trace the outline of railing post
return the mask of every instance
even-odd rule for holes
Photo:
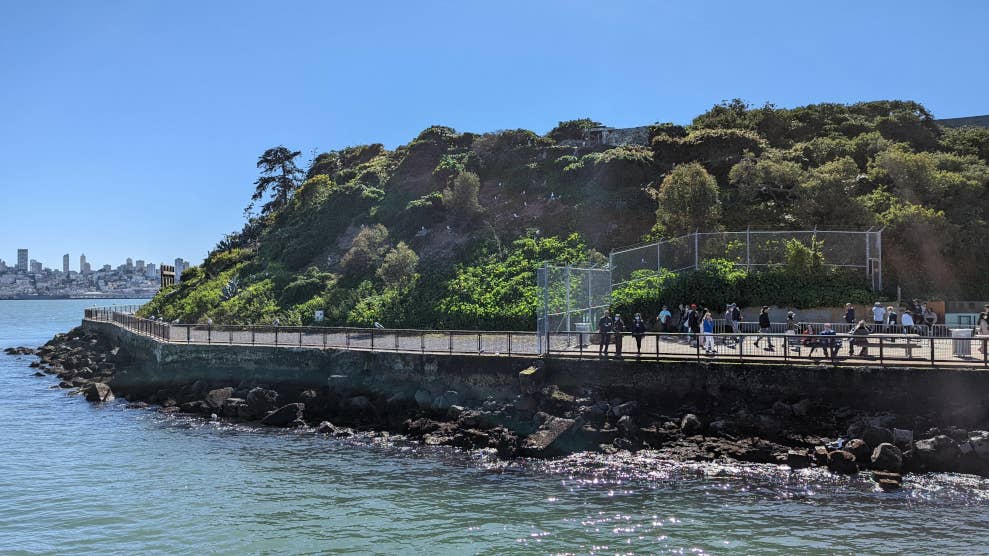
[[[452,331],[448,331],[449,345],[449,353],[452,354],[453,352],[453,335]]]
[[[582,359],[583,353],[584,344],[583,339],[583,332],[578,332],[579,357],[579,359]]]
[[[394,347],[395,351],[399,351],[400,349],[400,339],[398,331],[397,330],[394,334]]]
[[[656,360],[659,361],[660,357],[660,350],[661,334],[656,334],[655,339],[655,350]]]
[[[323,344],[324,351],[327,347],[327,332],[325,328],[323,330],[323,338],[322,336]]]
[[[700,346],[701,340],[700,335],[695,335],[697,336],[696,340],[696,358],[699,363],[700,361]]]
[[[420,330],[420,349],[421,353],[425,353],[425,332],[424,330]]]
[[[512,354],[512,350],[513,346],[512,344],[513,334],[509,331],[508,338],[508,355],[511,356]]]
[[[880,336],[879,341],[879,348],[880,362],[881,366],[884,366],[884,337]]]
[[[278,339],[279,333],[278,326],[275,326],[274,333],[274,345],[277,346],[278,344]]]
[[[251,342],[252,346],[255,345],[255,340],[256,328],[254,325],[250,325],[251,335]]]
[[[305,329],[301,328],[299,330],[299,347],[302,347],[303,343],[303,338],[304,330]]]
[[[370,332],[370,348],[373,352],[375,345],[375,329],[371,327]]]
[[[185,325],[187,340],[187,344],[191,343],[191,328],[189,325]]]
[[[350,342],[351,344],[350,336],[350,332],[349,328],[345,330],[345,345],[347,349],[350,349]]]
[[[480,355],[483,351],[482,346],[482,336],[481,332],[478,332],[477,337],[478,354]]]
[[[931,365],[935,367],[935,339],[932,333],[930,337],[930,357]]]
[[[211,344],[211,325],[209,324],[207,325],[208,333],[208,344]]]

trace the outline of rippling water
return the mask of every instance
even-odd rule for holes
[[[902,492],[882,494],[867,477],[837,477],[811,469],[793,473],[776,466],[672,464],[646,454],[607,457],[580,455],[554,462],[497,463],[484,454],[418,447],[386,436],[336,440],[306,432],[266,430],[128,409],[120,401],[100,408],[52,387],[54,378],[36,378],[27,366],[31,358],[0,357],[0,553],[166,553],[170,554],[241,553],[698,553],[984,553],[989,545],[989,481],[964,475],[910,476]],[[40,344],[77,323],[86,301],[0,301],[0,347]]]

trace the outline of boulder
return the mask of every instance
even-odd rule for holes
[[[973,431],[970,441],[976,456],[984,460],[989,461],[989,432],[983,431]]]
[[[872,451],[869,446],[864,440],[856,438],[848,441],[843,445],[842,449],[851,453],[855,456],[857,462],[861,464],[867,464],[870,460]]]
[[[946,435],[939,435],[932,438],[915,442],[913,453],[915,462],[921,470],[930,471],[954,471],[961,454],[957,443]]]
[[[870,447],[876,447],[884,443],[888,443],[892,444],[894,440],[893,434],[891,430],[886,428],[873,426],[867,426],[862,429],[860,438]]]
[[[873,474],[873,478],[878,484],[881,489],[888,492],[900,489],[902,485],[902,477],[899,473],[876,471]]]
[[[616,424],[617,429],[618,429],[623,437],[631,439],[639,437],[638,436],[639,429],[631,415],[626,414],[619,418]]]
[[[816,446],[814,449],[814,460],[817,465],[823,466],[827,465],[828,461],[828,456],[829,452],[826,446]]]
[[[261,420],[261,424],[268,426],[286,427],[299,425],[304,423],[302,418],[305,406],[303,403],[289,403],[269,413]]]
[[[212,412],[214,408],[210,408],[204,401],[198,400],[186,402],[178,405],[182,412],[187,413],[208,413]]]
[[[245,399],[232,397],[228,397],[224,402],[222,409],[222,416],[230,418],[239,418],[241,415],[246,413],[247,404]]]
[[[416,404],[422,409],[427,409],[431,407],[434,398],[427,390],[420,389],[415,392],[414,397]]]
[[[684,434],[688,436],[698,434],[702,431],[703,425],[699,418],[693,414],[685,414],[681,420],[680,427]]]
[[[827,467],[833,472],[843,474],[852,474],[857,473],[858,469],[855,456],[850,452],[843,450],[828,452],[828,456]]]
[[[263,417],[278,407],[278,392],[273,390],[256,387],[248,391],[245,401],[246,402],[245,413],[240,417],[247,419],[258,419]]]
[[[108,385],[98,382],[96,383],[91,383],[85,390],[85,396],[88,401],[96,403],[102,403],[110,401],[114,399],[113,393]]]
[[[900,472],[903,462],[903,455],[899,448],[890,443],[880,443],[873,451],[871,455],[871,466],[875,469],[893,472]]]
[[[810,467],[812,460],[811,456],[806,451],[797,451],[792,449],[787,451],[785,461],[788,466],[792,469],[798,469]]]
[[[522,455],[541,458],[567,454],[570,450],[570,436],[576,422],[571,419],[552,416],[548,416],[534,433],[525,438],[520,448]]]
[[[233,395],[234,387],[226,387],[212,390],[207,393],[204,400],[209,407],[213,409],[221,409],[228,398],[229,398]]]
[[[611,410],[614,416],[619,418],[626,415],[634,415],[638,407],[637,401],[630,401],[611,407]]]
[[[354,434],[352,430],[348,428],[337,427],[328,421],[322,421],[318,426],[316,430],[317,434],[323,434],[335,437],[348,437]]]

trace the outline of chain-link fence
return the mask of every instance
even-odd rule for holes
[[[871,229],[865,230],[798,230],[778,231],[752,229],[729,232],[697,232],[676,238],[618,249],[611,252],[608,266],[580,265],[545,265],[538,270],[537,331],[540,354],[550,349],[567,349],[581,337],[580,332],[593,332],[598,319],[611,302],[611,293],[614,287],[650,277],[664,271],[679,272],[698,269],[703,262],[712,259],[726,259],[750,269],[786,264],[790,255],[788,245],[795,242],[820,253],[824,266],[861,271],[876,291],[882,288],[881,251],[881,230]]]
[[[572,332],[588,332],[594,329],[594,325],[611,303],[611,273],[608,268],[590,265],[576,266],[569,265],[565,266],[545,265],[537,270],[537,280],[540,299],[537,300],[537,336],[540,340],[539,352],[544,354],[549,347],[545,345],[551,333]],[[575,335],[572,341],[577,341]]]
[[[614,250],[609,257],[612,285],[617,286],[667,270],[673,272],[699,268],[704,261],[717,258],[730,260],[749,269],[787,263],[788,258],[788,243],[796,241],[806,247],[816,246],[820,251],[825,267],[837,267],[860,270],[875,290],[882,288],[881,250],[881,230],[789,230],[783,231],[750,229],[742,231],[718,232],[697,232],[676,238]]]

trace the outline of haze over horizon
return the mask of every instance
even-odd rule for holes
[[[314,2],[274,3],[211,2],[117,3],[4,2],[0,33],[0,180],[4,201],[0,229],[0,259],[15,263],[17,248],[30,248],[31,257],[57,269],[67,252],[76,268],[80,252],[96,263],[120,264],[127,256],[158,263],[180,257],[197,263],[224,234],[240,228],[257,173],[255,162],[264,149],[281,144],[303,152],[303,164],[316,152],[378,141],[393,149],[434,123],[477,132],[520,127],[543,133],[562,120],[588,117],[619,128],[663,121],[685,123],[724,99],[791,107],[820,102],[854,102],[887,98],[917,100],[940,118],[987,114],[989,50],[970,47],[989,17],[989,4],[972,1],[954,3],[951,13],[932,13],[922,2],[832,3],[825,7],[765,1],[743,10],[728,1],[678,7],[633,1],[616,6],[587,2],[339,5]]]

